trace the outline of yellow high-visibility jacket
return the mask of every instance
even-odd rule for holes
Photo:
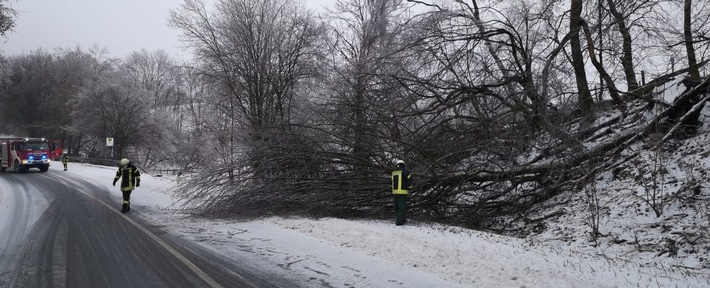
[[[409,193],[413,187],[412,183],[411,174],[403,167],[399,167],[393,171],[391,175],[392,185],[392,194],[403,194],[405,195]]]
[[[114,185],[121,178],[121,191],[126,191],[133,190],[140,185],[140,173],[138,168],[131,163],[127,164],[129,165],[120,166],[117,171],[114,180]]]

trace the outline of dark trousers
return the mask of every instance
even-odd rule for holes
[[[122,211],[126,210],[130,210],[130,195],[132,191],[133,190],[129,190],[127,191],[122,191],[123,197]]]
[[[394,194],[395,215],[396,217],[396,225],[402,225],[406,222],[407,212],[407,195],[405,194]]]

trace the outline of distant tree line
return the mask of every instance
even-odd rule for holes
[[[182,32],[182,39],[195,57],[188,63],[178,63],[162,51],[137,51],[125,59],[113,59],[100,49],[58,49],[51,53],[40,49],[25,55],[7,56],[0,92],[0,133],[62,138],[72,154],[94,157],[111,157],[103,142],[106,137],[115,137],[115,158],[130,155],[146,168],[171,167],[187,172],[179,193],[196,214],[213,217],[255,216],[278,214],[382,218],[392,216],[388,174],[395,158],[406,160],[414,174],[415,189],[411,197],[412,214],[422,219],[480,228],[500,227],[500,217],[519,217],[561,191],[583,185],[606,158],[644,133],[618,135],[612,142],[589,148],[582,144],[614,123],[600,121],[600,112],[610,107],[631,116],[634,103],[646,102],[670,108],[675,116],[661,115],[668,132],[679,124],[693,123],[693,104],[704,103],[701,90],[688,90],[689,107],[657,102],[651,92],[674,76],[689,74],[696,88],[705,85],[710,8],[702,1],[657,0],[537,1],[337,0],[326,13],[316,14],[294,0],[219,0],[209,7],[201,0],[187,0],[170,15],[169,24]]]

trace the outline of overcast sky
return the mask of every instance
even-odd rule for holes
[[[95,45],[107,49],[112,57],[124,57],[143,48],[150,50],[162,49],[174,56],[185,56],[178,39],[180,32],[167,25],[168,12],[179,8],[183,0],[45,0],[10,0],[10,5],[19,12],[14,31],[7,34],[7,38],[0,42],[0,49],[6,55],[16,55],[30,52],[40,48],[51,51],[57,48],[73,48],[79,46],[85,50]],[[324,5],[331,5],[336,0],[302,0],[310,8],[316,9]]]

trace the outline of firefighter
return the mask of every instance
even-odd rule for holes
[[[396,219],[395,224],[398,226],[404,225],[407,221],[406,219],[407,215],[407,197],[413,186],[410,172],[406,169],[404,160],[396,160],[395,163],[396,167],[392,172],[391,176],[392,186],[392,193],[394,197],[395,213]]]
[[[64,171],[67,171],[69,159],[67,153],[63,153],[62,160],[61,159],[64,169]]]
[[[123,196],[123,200],[121,212],[125,212],[130,211],[130,194],[135,188],[140,186],[140,174],[139,169],[131,162],[126,158],[120,159],[120,167],[119,167],[113,182],[113,187],[120,178],[121,180],[121,189]]]

